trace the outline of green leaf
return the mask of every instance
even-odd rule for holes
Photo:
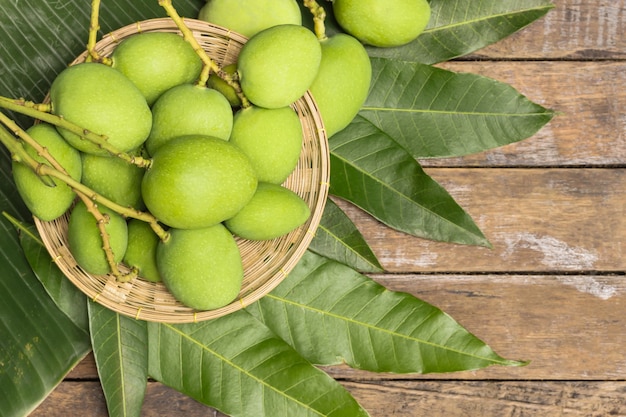
[[[550,0],[515,0],[511,1],[493,0],[470,1],[466,0],[431,0],[431,19],[425,30],[415,41],[403,46],[392,48],[383,48],[367,47],[369,55],[373,57],[381,57],[420,62],[426,64],[432,64],[469,54],[505,38],[523,28],[543,16],[555,6]]]
[[[39,236],[35,225],[21,225],[19,229],[20,242],[30,266],[33,271],[59,309],[64,312],[75,325],[87,332],[89,328],[87,310],[87,298],[80,290],[67,279],[51,258]]]
[[[125,417],[140,416],[147,383],[148,369],[147,322],[121,315],[93,301],[89,301],[88,305],[92,343],[94,355],[106,401],[110,417]]]
[[[417,161],[384,132],[361,116],[357,116],[353,122],[344,130],[334,135],[330,141],[331,161],[331,182],[330,193],[350,201],[389,226],[407,233],[428,239],[466,244],[488,246],[490,244],[468,214],[464,211],[444,189],[425,173]]]
[[[358,270],[365,272],[379,272],[383,270],[376,256],[352,221],[336,204],[332,199],[328,199],[326,203],[325,209],[315,236],[310,244],[309,249],[319,254],[338,261]]]
[[[0,217],[0,264],[2,268],[0,279],[0,388],[2,399],[0,403],[0,416],[19,416],[29,414],[61,381],[66,374],[90,351],[90,347],[88,334],[77,326],[62,312],[58,309],[34,274],[32,273],[21,249],[17,234],[7,219]],[[4,192],[0,196],[0,208],[8,209],[7,196]],[[0,188],[4,190],[4,184]]]
[[[388,135],[415,158],[427,158],[460,156],[475,153],[505,145],[525,139],[533,135],[553,117],[553,112],[529,100],[509,85],[480,75],[465,73],[456,73],[427,65],[379,58],[372,58],[373,74],[371,91],[359,115]]]
[[[245,311],[241,310],[224,317],[196,324],[177,325],[152,323],[148,325],[150,350],[149,373],[155,379],[189,396],[202,403],[213,407],[233,417],[320,416],[336,417],[347,416],[356,417],[369,415],[339,383],[301,357],[298,353]]]
[[[488,346],[439,309],[406,293],[389,291],[371,279],[341,264],[307,252],[288,278],[269,294],[246,309],[291,345],[312,363],[323,365],[346,363],[352,367],[375,372],[418,373],[451,372],[481,368],[493,365],[519,366],[525,363],[505,359],[498,355]]]
[[[10,97],[23,97],[30,100],[41,101],[45,96],[53,80],[60,71],[85,49],[90,21],[91,3],[83,0],[72,0],[60,2],[39,1],[19,2],[12,0],[0,0],[0,57],[0,95]],[[167,16],[156,0],[136,2],[130,2],[126,0],[107,0],[101,2],[100,21],[102,35],[123,26],[142,20]],[[176,0],[174,4],[181,16],[195,17],[205,0]],[[26,125],[30,125],[30,121],[22,118]]]

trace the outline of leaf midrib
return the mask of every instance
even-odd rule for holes
[[[555,7],[554,4],[548,4],[548,5],[536,7],[529,8],[511,12],[505,12],[492,15],[484,16],[467,20],[464,20],[449,24],[434,27],[430,28],[424,30],[423,33],[431,33],[440,31],[452,28],[471,24],[479,22],[508,16],[512,16],[526,13],[532,11],[538,11],[549,10]]]
[[[168,328],[176,333],[180,336],[188,340],[198,346],[202,350],[212,355],[230,366],[234,369],[249,377],[251,379],[277,393],[285,397],[320,416],[325,416],[317,410],[293,397],[288,395],[284,392],[277,389],[263,380],[248,372],[247,371],[216,351],[203,344],[186,333],[167,323],[161,323],[161,325]]]
[[[331,151],[331,154],[343,162],[348,165],[357,167],[359,171],[374,181],[380,184],[384,188],[389,190],[398,195],[402,199],[419,207],[423,210],[435,216],[453,227],[462,231],[466,234],[471,234],[471,235],[479,238],[486,243],[488,243],[487,239],[483,236],[478,235],[468,230],[448,219],[438,214],[437,213],[412,199],[408,196],[384,182],[380,180],[369,172],[364,170],[353,164],[348,160]],[[370,123],[372,123],[369,119],[363,118]],[[405,152],[407,151],[403,148],[399,147]],[[394,141],[394,143],[398,143]]]
[[[431,342],[399,333],[372,325],[371,324],[335,314],[329,311],[318,309],[306,304],[299,303],[285,298],[276,296],[272,292],[264,296],[305,310],[306,310],[328,316],[328,317],[345,321],[350,324],[363,326],[368,329],[386,333],[390,335],[402,338],[407,340],[437,348],[461,355],[478,359],[490,362],[494,364],[502,364],[502,365],[510,363],[511,361],[505,359],[499,360],[476,355],[472,354]]]
[[[326,233],[332,237],[342,245],[342,247],[347,248],[350,253],[352,253],[359,258],[379,271],[380,268],[376,265],[363,256],[351,246],[345,243],[337,234],[332,232],[329,228],[326,228],[321,224],[317,227],[322,230]]]
[[[426,113],[450,115],[479,116],[508,117],[533,117],[549,115],[549,111],[526,113],[509,113],[487,112],[474,112],[468,111],[446,110],[418,109],[394,108],[385,107],[363,106],[360,111],[388,112],[397,113]]]

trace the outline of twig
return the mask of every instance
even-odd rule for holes
[[[91,6],[91,10],[89,32],[87,47],[88,55],[85,60],[88,62],[100,62],[106,65],[112,65],[112,61],[109,57],[102,56],[95,50],[95,46],[97,42],[97,35],[100,28],[99,22],[99,18],[100,0],[92,0]]]
[[[304,6],[308,8],[313,15],[314,31],[316,35],[319,40],[324,40],[328,38],[325,32],[325,23],[326,13],[325,9],[321,6],[314,0],[303,0]]]
[[[167,14],[174,22],[182,34],[184,39],[191,44],[193,48],[203,62],[204,66],[197,84],[201,86],[205,86],[211,71],[212,71],[234,89],[237,95],[240,99],[243,107],[248,107],[251,105],[249,101],[245,96],[235,75],[229,74],[222,69],[220,65],[213,60],[200,45],[189,28],[185,23],[184,20],[178,13],[172,4],[172,0],[158,0],[159,5],[164,8]]]
[[[60,116],[50,113],[50,105],[46,104],[39,104],[21,99],[12,99],[0,96],[0,107],[46,122],[75,134],[86,140],[90,141],[111,155],[119,158],[129,163],[144,168],[148,168],[151,164],[152,160],[122,152],[108,142],[108,136],[97,134],[76,124],[71,122]]]

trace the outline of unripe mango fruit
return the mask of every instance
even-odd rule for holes
[[[223,94],[216,90],[191,84],[183,84],[172,88],[164,93],[155,103],[152,108],[153,119],[151,131],[145,145],[149,154],[153,155],[160,146],[175,137],[192,134],[206,135],[228,140],[231,133],[233,122],[233,114],[230,104]]]
[[[144,169],[114,156],[103,156],[87,154],[82,154],[82,159],[83,173],[82,180],[83,184],[94,191],[120,205],[137,209],[143,209],[143,203],[141,193],[141,184],[144,172]]]
[[[127,152],[138,148],[147,138],[152,125],[152,114],[144,96],[136,86],[120,72],[106,65],[90,62],[85,62],[68,67],[57,76],[51,85],[50,96],[53,113],[95,133],[107,136],[108,142],[121,152]],[[73,146],[83,152],[102,155],[108,154],[94,144],[64,129],[59,129],[62,136]]]
[[[170,32],[148,32],[144,33],[138,33],[124,39],[114,50],[111,57],[112,61],[112,67],[120,71],[135,84],[145,97],[147,102],[151,106],[161,94],[175,86],[186,83],[191,83],[198,79],[202,68],[202,61],[189,43],[180,35]]]
[[[207,87],[214,89],[218,91],[224,95],[231,105],[231,107],[238,107],[242,105],[241,100],[234,88],[216,74],[213,74],[208,78],[207,83]],[[236,73],[237,67],[237,63],[233,63],[227,65],[222,68],[223,71],[232,76]]]
[[[142,191],[144,202],[149,211],[159,220],[170,227],[183,229],[200,228],[211,226],[233,216],[251,199],[257,185],[256,174],[246,155],[234,145],[221,139],[202,135],[191,135],[174,138],[159,148],[153,156],[151,165],[144,175],[142,183]]]
[[[240,291],[243,278],[243,266],[239,249],[231,233],[221,224],[217,224],[211,227],[205,228],[184,230],[180,229],[171,229],[169,239],[165,242],[160,242],[157,249],[157,265],[161,276],[166,286],[176,299],[188,307],[199,310],[208,310],[222,307],[233,301]]]
[[[371,82],[372,71],[370,59],[363,45],[355,38],[346,34],[339,33],[321,41],[322,51],[322,59],[317,76],[310,88],[312,94],[318,106],[328,138],[347,126],[355,117],[365,101],[368,95]]]
[[[228,28],[249,38],[264,29],[281,24],[289,24],[302,25],[302,18],[298,3],[294,0],[208,0],[199,12],[198,19]]]
[[[304,200],[296,193],[280,185],[265,183],[259,183],[256,193],[248,203],[233,217],[229,219],[224,223],[229,230],[240,237],[251,240],[269,240],[279,237],[288,233],[305,223],[310,215],[310,209]]]
[[[28,167],[14,160],[12,164],[12,175],[19,194],[27,207],[34,216],[44,221],[51,221],[64,214],[70,207],[76,196],[73,190],[60,180],[54,179],[55,188],[44,184],[39,176]],[[25,131],[42,146],[47,148],[48,152],[67,172],[74,179],[80,182],[82,174],[81,158],[80,153],[63,139],[54,126],[40,122]],[[38,161],[50,165],[42,156],[37,155],[37,150],[25,144],[27,153]]]
[[[321,46],[313,32],[302,26],[288,24],[275,26],[261,31],[251,38],[243,45],[238,58],[238,70],[242,90],[246,97],[255,105],[267,108],[278,108],[288,106],[304,95],[312,83],[317,74],[321,59]]]
[[[366,44],[379,47],[391,47],[404,45],[414,40],[422,33],[429,21],[431,12],[428,0],[333,0],[332,4],[335,17],[340,26],[347,32]]]
[[[135,219],[131,219],[128,223],[128,245],[123,260],[126,265],[137,269],[140,277],[152,282],[161,282],[161,277],[157,269],[156,258],[156,252],[160,240],[149,224],[141,220]]]
[[[68,242],[69,248],[78,265],[88,273],[100,275],[111,272],[103,247],[103,240],[95,217],[88,210],[84,202],[80,199],[72,210],[68,223]],[[109,236],[109,240],[116,264],[121,262],[127,249],[128,235],[126,220],[119,214],[103,206],[98,206],[99,211],[109,219],[105,227]]]
[[[251,163],[255,170],[259,181],[281,184],[291,173],[295,169],[301,152],[303,135],[301,122],[297,114],[292,108],[288,107],[273,109],[267,109],[255,106],[251,106],[240,110],[235,114],[230,142],[242,150],[249,158]]]

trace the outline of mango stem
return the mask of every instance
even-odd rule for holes
[[[240,99],[243,107],[248,107],[251,105],[248,99],[246,98],[236,77],[224,71],[219,64],[212,59],[200,45],[187,25],[174,7],[171,0],[158,0],[159,5],[165,10],[167,14],[174,22],[182,34],[184,39],[190,43],[196,53],[200,58],[205,66],[202,71],[196,85],[205,86],[212,71],[233,88]]]
[[[314,0],[303,0],[304,7],[307,7],[313,16],[314,32],[320,41],[327,39],[327,36],[325,30],[325,23],[326,13],[325,9],[321,6]]]
[[[89,28],[88,41],[86,46],[88,54],[86,58],[86,62],[99,62],[106,65],[112,65],[112,60],[108,57],[102,56],[94,49],[97,42],[98,31],[100,30],[99,19],[100,0],[92,0],[91,6],[90,23]]]
[[[4,108],[51,124],[71,132],[93,143],[113,156],[120,158],[128,163],[136,165],[143,168],[148,168],[151,164],[152,160],[122,152],[108,142],[108,138],[104,135],[100,135],[79,126],[67,120],[60,116],[50,113],[52,107],[47,104],[38,104],[22,99],[12,99],[0,96],[0,108]]]
[[[161,240],[165,241],[169,240],[169,233],[160,225],[155,217],[148,213],[120,205],[99,194],[67,174],[64,169],[59,169],[53,166],[53,159],[48,161],[50,165],[37,161],[27,152],[22,143],[15,138],[6,128],[0,126],[0,141],[9,151],[16,162],[24,164],[35,172],[39,176],[55,178],[68,185],[86,205],[88,210],[93,214],[98,224],[103,241],[103,247],[113,275],[119,280],[133,279],[122,275],[113,258],[105,227],[108,222],[107,218],[97,209],[97,204],[101,204],[123,216],[139,219],[148,223]],[[40,154],[47,160],[48,152]]]

